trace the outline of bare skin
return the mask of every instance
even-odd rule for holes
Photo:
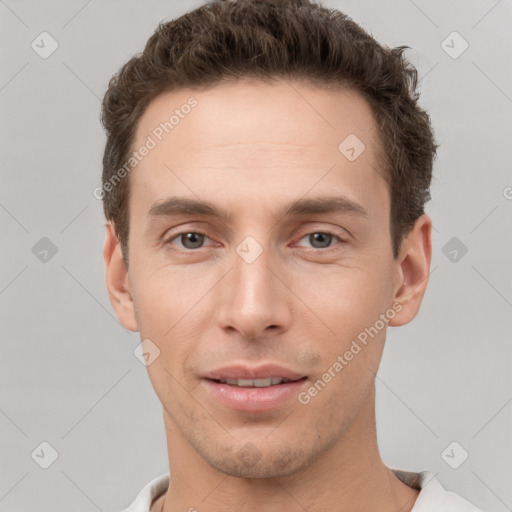
[[[147,368],[153,388],[162,404],[171,477],[168,491],[153,503],[151,511],[245,512],[348,511],[410,512],[419,493],[398,480],[382,461],[378,450],[375,420],[375,379],[385,342],[387,327],[404,325],[416,317],[427,286],[431,257],[431,219],[423,214],[403,242],[397,259],[393,259],[390,230],[390,198],[388,186],[379,171],[380,138],[368,103],[352,90],[329,91],[299,82],[268,84],[246,80],[202,91],[181,90],[162,94],[152,101],[139,122],[134,147],[139,148],[156,127],[192,96],[199,102],[131,172],[129,270],[124,263],[112,225],[107,224],[104,256],[108,294],[121,324],[155,344],[161,353]],[[202,376],[207,372],[232,363],[261,364],[274,362],[307,377],[301,392],[306,393],[366,329],[376,324],[385,315],[384,325],[323,389],[303,404],[296,396],[279,406],[264,412],[236,411],[210,396]],[[291,201],[340,195],[365,209],[365,215],[352,210],[284,216],[283,210]],[[216,218],[202,213],[149,216],[150,207],[172,196],[210,202],[230,217]],[[365,150],[351,162],[337,147],[351,133],[365,143]],[[249,264],[235,250],[250,235],[263,251]],[[249,463],[241,455],[249,443],[256,456]],[[193,243],[184,234],[199,232]],[[333,233],[317,240],[314,233]]]

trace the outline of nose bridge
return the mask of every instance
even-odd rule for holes
[[[272,287],[273,275],[270,271],[269,268],[272,263],[273,258],[267,243],[264,245],[260,244],[254,237],[250,236],[244,239],[236,249],[237,256],[234,259],[234,276],[238,285],[236,288],[243,303],[252,307],[258,304],[262,306],[272,295],[270,292]]]
[[[234,248],[232,270],[229,274],[229,280],[225,289],[220,307],[220,321],[225,328],[229,326],[234,328],[247,337],[255,338],[262,334],[265,329],[270,326],[284,326],[290,319],[290,314],[282,283],[274,274],[275,270],[270,270],[277,265],[277,259],[271,251],[269,237],[261,234],[258,241],[254,236],[246,236],[239,245]]]

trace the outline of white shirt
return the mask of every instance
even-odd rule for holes
[[[420,491],[413,508],[411,512],[483,512],[457,494],[451,491],[445,490],[430,471],[425,471],[418,473],[404,471],[395,469],[390,469],[398,478],[407,485]],[[130,506],[121,512],[149,512],[153,501],[166,492],[169,484],[169,473],[158,476],[148,483],[139,493]]]

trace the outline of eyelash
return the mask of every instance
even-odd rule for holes
[[[195,230],[186,230],[175,234],[170,238],[163,244],[167,246],[172,246],[172,242],[183,235],[191,233],[197,234],[210,238],[205,232],[197,229]],[[301,240],[306,237],[310,235],[319,233],[327,235],[332,235],[339,243],[343,243],[346,241],[341,238],[334,232],[329,230],[317,230],[305,234],[299,239]],[[333,250],[335,250],[336,246],[330,246],[324,249],[320,248],[311,248],[312,251],[319,251],[323,253],[327,253]],[[196,252],[204,247],[202,247],[195,249],[172,249],[182,253],[189,253]]]

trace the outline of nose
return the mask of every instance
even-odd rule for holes
[[[277,334],[288,329],[292,321],[291,306],[293,295],[287,285],[287,277],[286,273],[268,248],[264,248],[260,255],[253,261],[242,252],[234,254],[233,267],[226,277],[223,285],[217,312],[220,326],[225,330],[237,331],[244,339],[253,340],[262,339],[272,333]]]

